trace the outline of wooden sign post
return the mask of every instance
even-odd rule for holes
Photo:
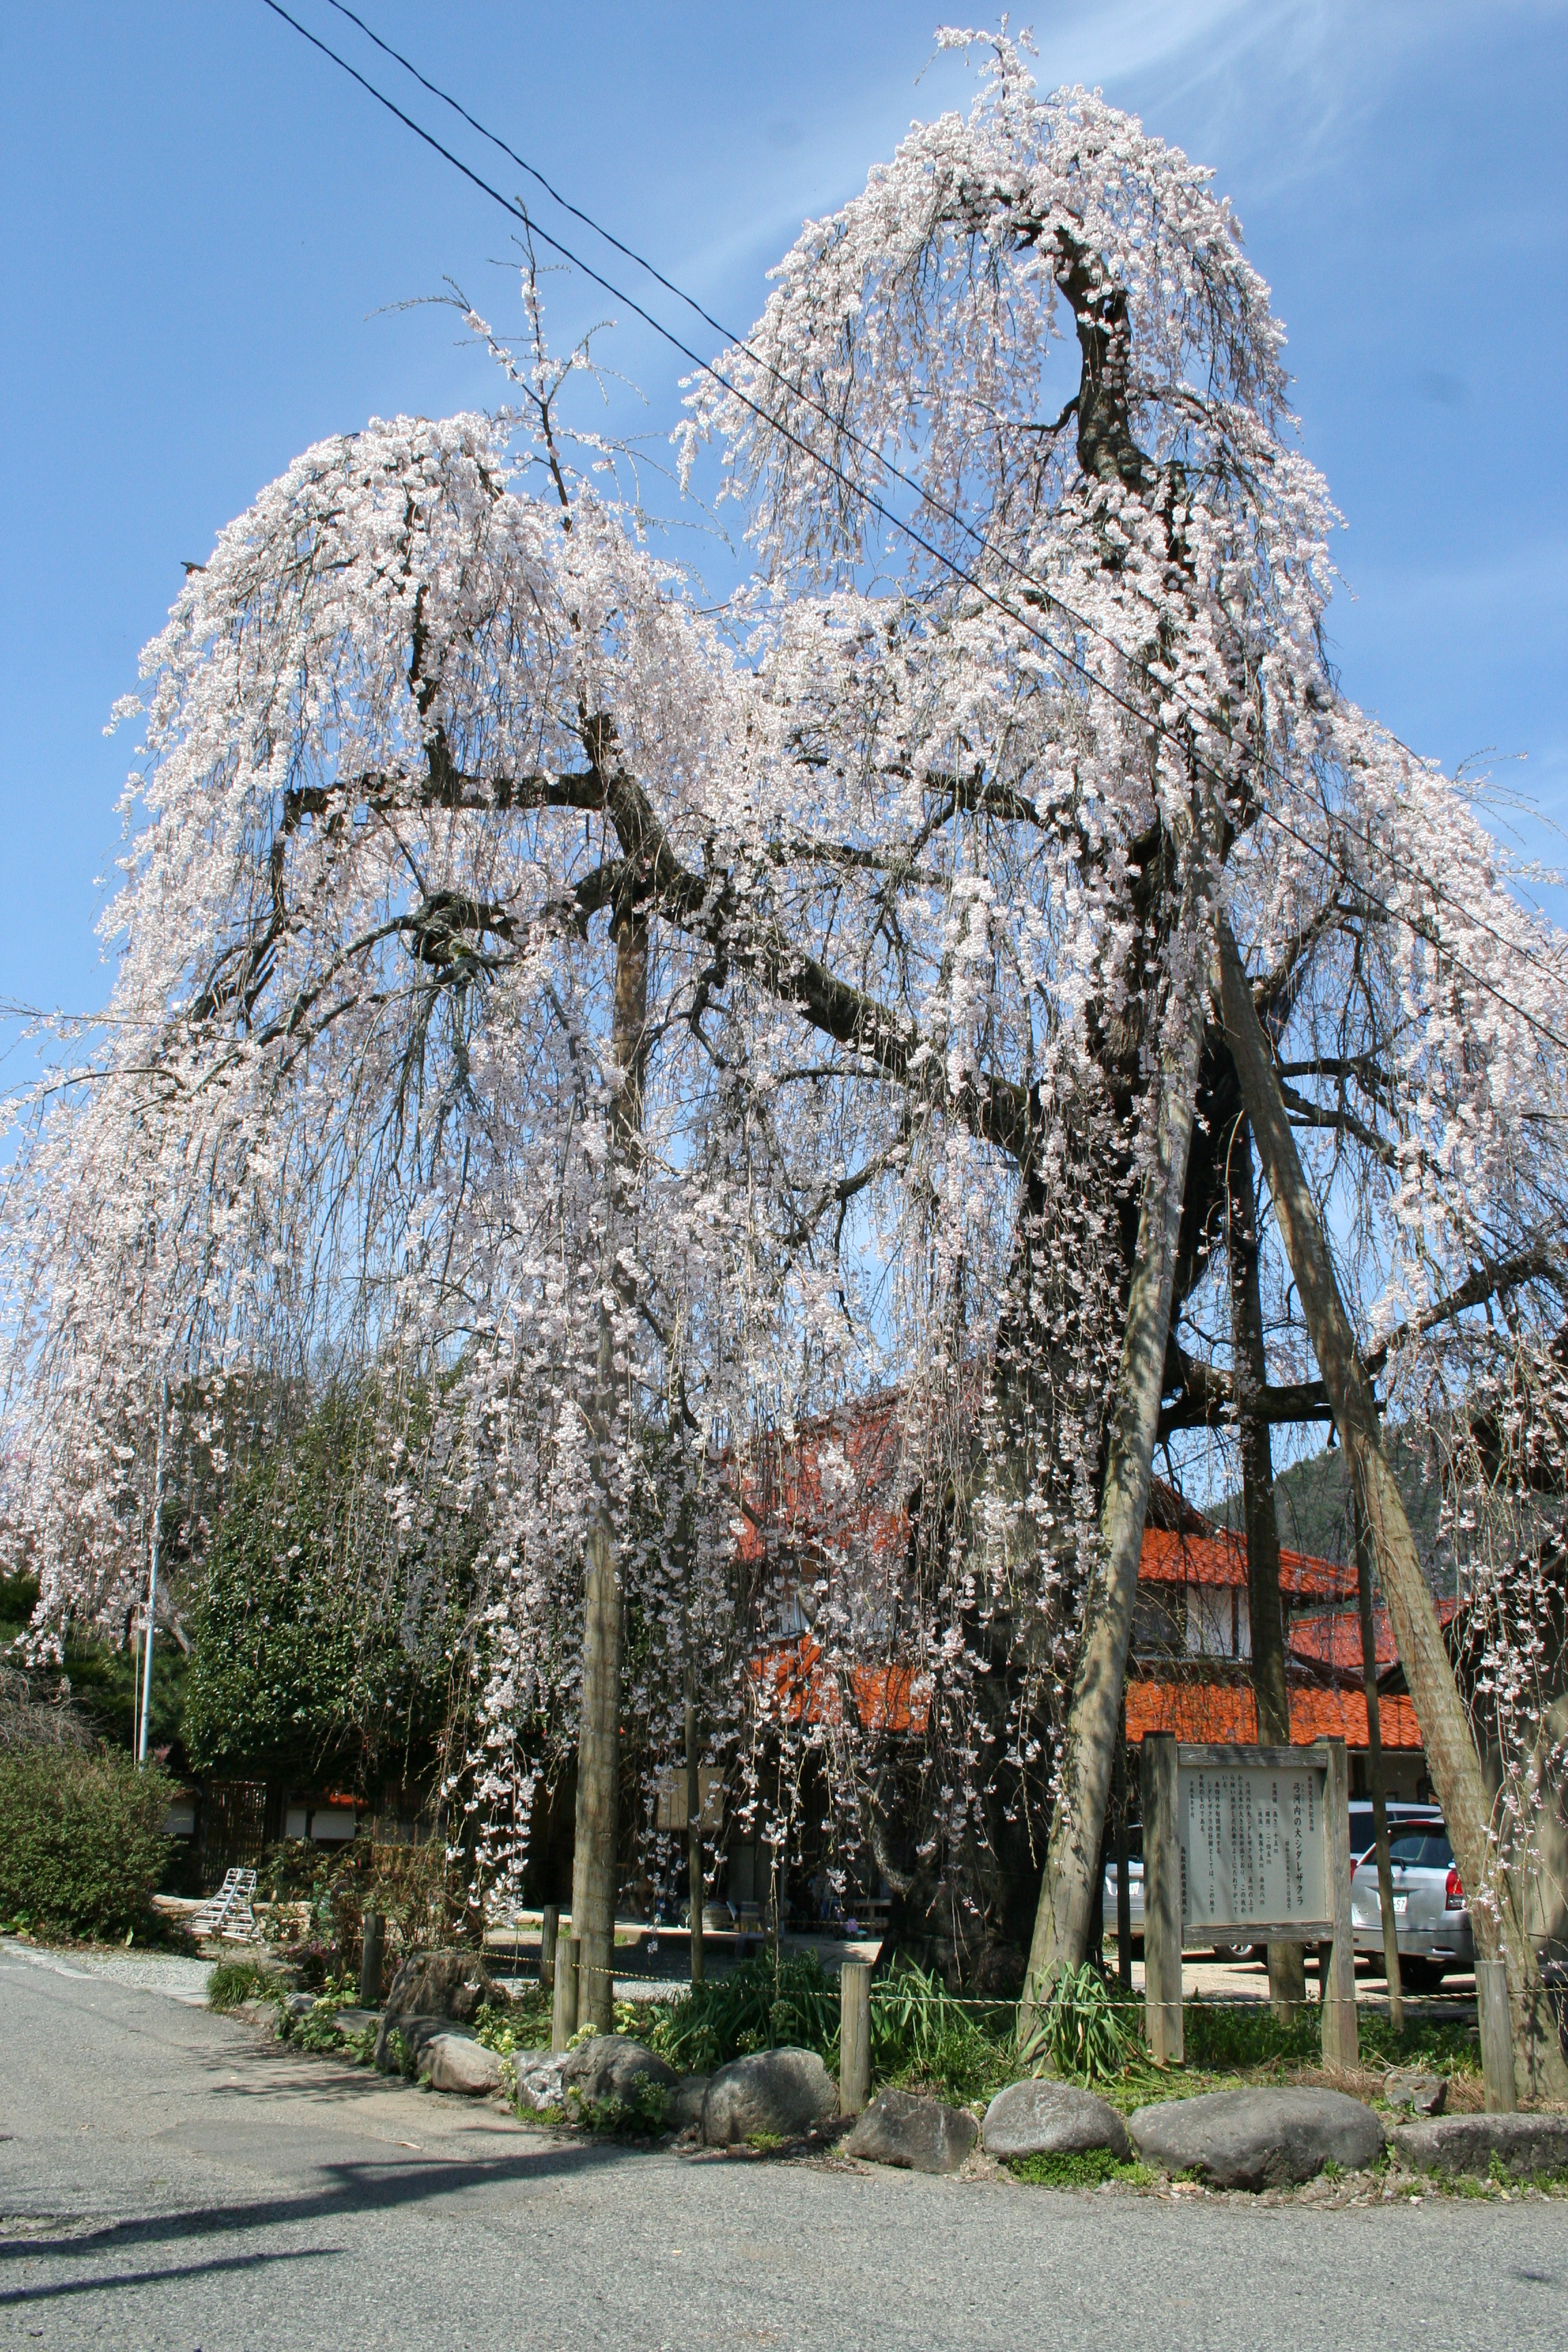
[[[1321,1951],[1322,2048],[1325,2063],[1352,2068],[1359,2055],[1351,1906],[1348,1767],[1342,1738],[1290,1748],[1190,1745],[1153,1734],[1142,1742],[1146,2032],[1156,2063],[1181,2063],[1184,2051],[1181,1967],[1184,1941],[1317,1944]]]

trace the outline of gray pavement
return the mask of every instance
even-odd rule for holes
[[[1568,2213],[1561,2203],[1492,2205],[1451,2199],[1358,2210],[1038,2191],[999,2181],[955,2182],[839,2167],[580,2147],[519,2128],[495,2109],[442,2099],[260,2042],[253,2029],[99,1969],[43,1962],[0,1948],[0,2343],[229,2352],[353,2347],[614,2348],[795,2347],[1161,2347],[1161,2352],[1334,2352],[1359,2346],[1520,2352],[1563,2343]]]

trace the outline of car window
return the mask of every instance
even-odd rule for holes
[[[1448,1869],[1453,1860],[1451,1845],[1446,1832],[1436,1830],[1423,1832],[1407,1831],[1391,1841],[1391,1859],[1396,1864],[1411,1867]]]

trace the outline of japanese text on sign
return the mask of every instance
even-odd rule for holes
[[[1324,1921],[1330,1910],[1323,1769],[1224,1765],[1182,1768],[1178,1779],[1183,1929],[1247,1930],[1257,1940],[1266,1940],[1268,1928],[1289,1937],[1302,1923]]]

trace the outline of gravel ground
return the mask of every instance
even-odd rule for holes
[[[0,1949],[10,1958],[71,1979],[105,1979],[121,1985],[159,1992],[191,2005],[204,2006],[213,1965],[209,1960],[175,1953],[65,1954],[29,1948],[12,1939],[0,1939]]]

